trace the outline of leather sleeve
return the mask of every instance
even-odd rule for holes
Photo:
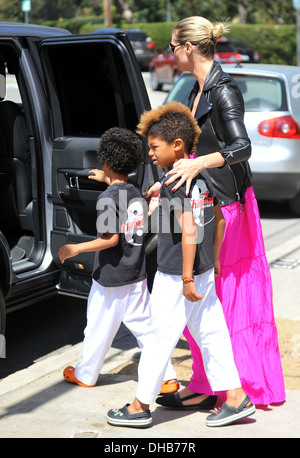
[[[233,82],[225,84],[221,84],[216,90],[215,98],[217,102],[218,115],[221,123],[221,127],[223,134],[223,139],[226,146],[220,150],[221,153],[225,160],[227,165],[231,165],[243,161],[248,160],[251,155],[251,142],[248,136],[244,122],[244,104],[242,96],[239,90]]]

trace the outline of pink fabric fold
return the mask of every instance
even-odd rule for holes
[[[226,223],[225,233],[220,256],[221,266],[221,274],[216,279],[216,290],[223,307],[225,317],[230,334],[235,361],[244,391],[250,396],[252,403],[264,405],[283,402],[285,398],[284,382],[278,343],[277,327],[274,318],[272,284],[269,266],[266,258],[259,211],[253,188],[249,188],[246,193],[244,207],[237,202],[222,208]],[[184,334],[190,346],[193,362],[193,374],[188,388],[195,392],[209,394],[213,394],[211,390],[205,374],[200,350],[186,327]],[[218,395],[225,400],[225,393],[213,393]]]

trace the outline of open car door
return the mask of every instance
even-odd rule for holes
[[[140,116],[143,111],[150,108],[149,100],[142,77],[128,38],[124,33],[81,36],[71,36],[47,39],[41,42],[39,48],[39,55],[48,101],[51,107],[53,136],[52,161],[52,195],[48,196],[52,200],[53,222],[51,234],[51,251],[54,261],[62,270],[59,286],[60,291],[65,293],[86,296],[89,290],[94,257],[94,253],[85,253],[65,261],[62,266],[58,257],[58,248],[66,243],[76,243],[90,240],[96,236],[96,201],[99,194],[106,188],[105,184],[88,179],[90,169],[100,167],[97,163],[97,148],[101,134],[109,128],[118,126],[135,131]],[[130,178],[140,185],[144,192],[157,178],[157,172],[148,157],[145,143],[144,162]]]

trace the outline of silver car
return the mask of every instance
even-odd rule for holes
[[[222,65],[223,70],[235,79],[243,95],[245,103],[245,124],[252,143],[252,152],[250,163],[253,175],[253,184],[257,198],[261,200],[282,201],[288,201],[291,210],[295,215],[300,216],[300,83],[300,67],[257,64],[245,64],[238,66]],[[176,100],[185,103],[196,79],[189,73],[184,73],[170,91],[166,101]]]

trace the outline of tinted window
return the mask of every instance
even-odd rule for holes
[[[88,43],[71,43],[58,46],[54,45],[46,48],[48,60],[51,64],[46,66],[48,70],[49,90],[53,103],[57,105],[54,109],[56,119],[61,114],[61,122],[55,119],[53,124],[57,126],[56,135],[85,136],[99,136],[110,127],[119,126],[135,129],[138,120],[127,71],[124,66],[123,57],[118,47],[106,42],[92,44]],[[63,132],[57,133],[63,124]]]
[[[232,75],[239,87],[243,95],[246,111],[287,111],[287,104],[285,92],[285,87],[282,79],[264,77],[241,75]]]
[[[134,32],[126,31],[127,34],[130,41],[145,41],[146,39],[146,35],[140,32]]]

